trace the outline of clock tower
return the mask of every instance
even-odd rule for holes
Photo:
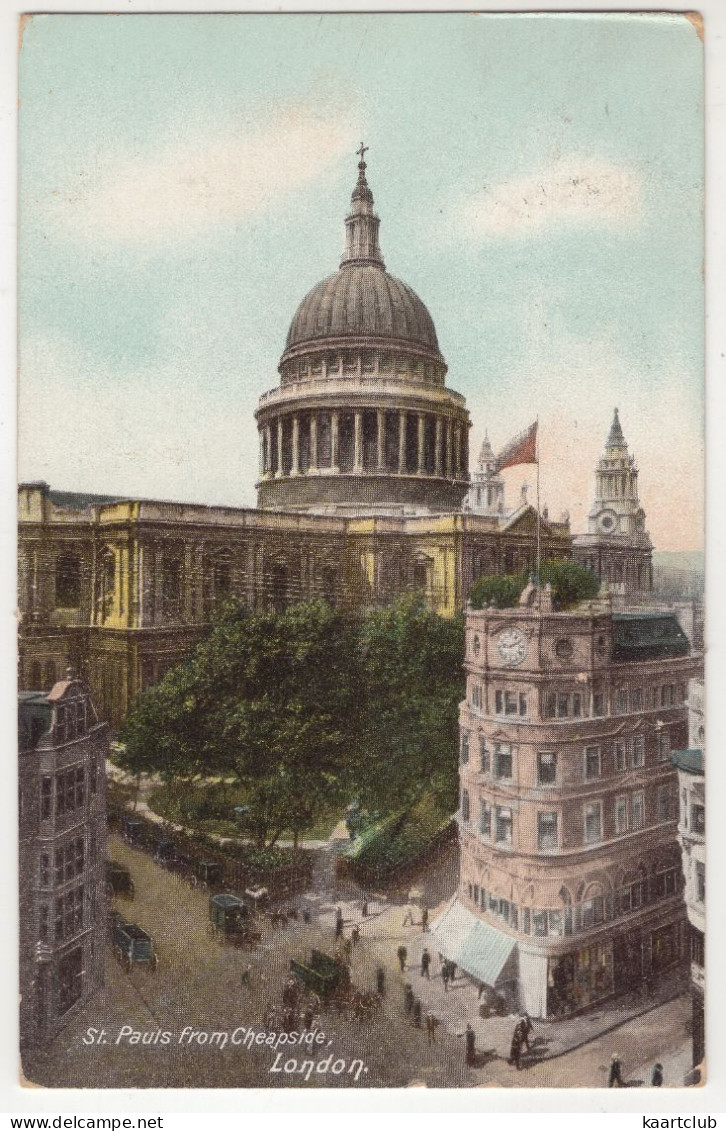
[[[652,544],[645,527],[645,513],[640,504],[638,493],[638,471],[634,456],[629,454],[616,407],[603,456],[596,467],[596,487],[595,500],[588,516],[588,533],[575,537],[573,546],[574,556],[579,563],[595,572],[601,581],[606,581],[615,595],[628,596],[649,592],[652,588]]]

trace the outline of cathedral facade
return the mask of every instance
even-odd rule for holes
[[[216,609],[232,597],[257,610],[281,609],[294,601],[321,598],[347,610],[366,609],[417,590],[438,613],[450,617],[463,609],[472,583],[481,575],[535,568],[537,512],[523,499],[513,512],[496,507],[467,511],[469,418],[464,398],[445,384],[447,370],[430,313],[412,289],[386,272],[378,238],[379,227],[362,153],[346,227],[345,251],[338,271],[311,290],[293,317],[279,366],[280,384],[261,396],[256,414],[261,456],[257,508],[232,508],[59,492],[42,483],[21,484],[19,502],[20,688],[27,691],[50,688],[69,664],[87,679],[101,717],[118,727],[134,698],[178,663],[209,627]],[[569,524],[541,519],[542,558],[573,556]]]

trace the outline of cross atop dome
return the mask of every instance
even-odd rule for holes
[[[373,195],[367,181],[365,173],[367,166],[364,157],[369,148],[362,141],[355,154],[360,158],[358,165],[358,178],[351,197],[351,212],[346,218],[346,247],[341,263],[341,267],[351,263],[364,263],[384,267],[384,262],[378,243],[379,218],[375,215]]]

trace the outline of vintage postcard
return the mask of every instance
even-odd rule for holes
[[[19,56],[19,649],[20,1039],[23,1082],[46,1088],[684,1088],[704,1083],[705,796],[704,601],[703,25],[698,13],[43,14],[22,17]]]

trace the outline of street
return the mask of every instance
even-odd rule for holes
[[[358,1021],[323,1008],[313,1024],[312,1047],[259,1043],[271,1004],[277,1008],[276,1032],[281,1030],[282,991],[292,958],[307,960],[313,946],[333,954],[335,908],[326,903],[309,925],[299,919],[279,928],[264,926],[262,943],[250,950],[221,945],[208,935],[208,896],[156,865],[150,856],[112,837],[111,855],[130,868],[137,888],[134,901],[116,900],[121,915],[152,933],[160,959],[157,973],[140,966],[125,974],[108,949],[106,986],[72,1019],[49,1049],[25,1054],[24,1072],[31,1081],[47,1086],[104,1087],[401,1087],[416,1084],[434,1087],[541,1087],[604,1086],[611,1055],[616,1050],[623,1060],[626,1080],[633,1085],[647,1083],[655,1060],[665,1063],[665,1085],[680,1085],[688,1065],[690,1001],[680,996],[564,1054],[540,1061],[524,1058],[522,1072],[507,1064],[510,1019],[495,1019],[478,1025],[476,1066],[465,1067],[463,1027],[443,1019],[435,1028],[432,1044],[425,1028],[415,1028],[403,1007],[403,985],[409,979],[424,1001],[424,1013],[435,1008],[426,1004],[418,970],[399,972],[396,951],[402,943],[413,953],[421,941],[420,926],[402,927],[402,906],[370,896],[370,914],[363,919],[356,890],[340,893],[347,938],[355,921],[361,936],[351,955],[353,985],[364,991],[375,990],[377,968],[384,968],[385,986],[381,1009]],[[453,890],[453,854],[447,851],[417,879],[432,910]],[[436,960],[431,992],[440,994]],[[241,976],[250,965],[248,984]],[[534,1040],[544,1027],[535,1024]]]

